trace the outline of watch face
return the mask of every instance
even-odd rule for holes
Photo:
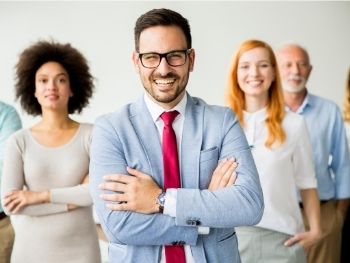
[[[164,206],[165,200],[165,194],[167,193],[163,192],[158,196],[158,200],[157,201],[159,205]]]

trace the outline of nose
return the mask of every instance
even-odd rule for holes
[[[293,63],[290,69],[292,70],[290,71],[294,74],[299,74],[300,72],[300,65],[299,67],[298,63]]]
[[[249,74],[252,76],[257,76],[259,74],[258,70],[258,66],[252,65],[249,69]]]
[[[54,80],[50,80],[47,82],[46,89],[49,90],[56,90],[57,88],[57,86]]]
[[[159,65],[156,69],[156,71],[162,75],[166,75],[167,74],[171,71],[171,67],[166,60],[166,59],[164,56],[163,59],[162,57]]]

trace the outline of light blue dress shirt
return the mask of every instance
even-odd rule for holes
[[[339,199],[343,199],[350,198],[350,165],[349,152],[345,129],[341,113],[339,108],[334,102],[308,93],[303,103],[296,112],[305,118],[311,139],[315,169],[318,187],[318,192],[320,200]]]
[[[0,187],[1,185],[2,169],[5,149],[6,143],[7,138],[14,132],[22,127],[20,118],[15,108],[3,102],[0,102]],[[1,202],[0,203],[0,212],[4,212],[2,207]]]

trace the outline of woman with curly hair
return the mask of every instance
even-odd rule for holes
[[[40,121],[30,128],[20,130],[11,136],[8,142],[4,162],[2,189],[2,200],[6,213],[11,216],[15,232],[15,239],[11,262],[16,263],[58,262],[91,263],[101,262],[97,235],[92,213],[92,200],[89,193],[88,185],[89,149],[92,125],[85,123],[80,123],[70,118],[69,114],[81,112],[83,108],[87,106],[93,92],[93,80],[86,60],[80,52],[69,44],[62,44],[52,41],[40,41],[23,50],[16,66],[16,97],[25,111],[34,116],[41,116]]]
[[[235,113],[243,128],[249,144],[258,170],[264,197],[265,210],[262,219],[255,227],[238,227],[236,230],[242,262],[249,263],[271,263],[275,262],[296,263],[306,262],[306,255],[304,250],[308,250],[320,237],[320,210],[316,187],[315,173],[313,168],[311,146],[305,122],[301,117],[293,113],[285,112],[282,93],[281,83],[274,53],[267,43],[257,40],[248,40],[241,44],[233,60],[229,71],[226,100]],[[311,228],[305,231],[298,202],[296,188],[300,189],[301,199],[306,211]]]

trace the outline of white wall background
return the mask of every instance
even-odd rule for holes
[[[14,68],[20,52],[26,47],[39,39],[53,38],[61,42],[69,42],[83,53],[89,61],[92,73],[96,79],[96,90],[89,107],[79,116],[75,116],[76,120],[92,122],[97,116],[114,110],[120,106],[136,99],[141,93],[143,89],[131,63],[131,53],[133,49],[133,29],[136,19],[142,14],[150,9],[164,7],[174,9],[188,18],[192,29],[193,45],[197,54],[195,69],[190,78],[188,89],[192,95],[199,96],[212,104],[223,104],[223,96],[228,66],[233,54],[240,43],[249,38],[258,38],[266,41],[276,48],[287,42],[296,42],[305,46],[309,51],[314,68],[308,86],[310,91],[330,99],[341,105],[344,91],[347,71],[350,65],[350,2],[183,2],[26,2],[15,2],[0,2],[0,99],[15,105],[21,114],[24,126],[32,125],[36,120],[22,112],[18,103],[14,101]]]

